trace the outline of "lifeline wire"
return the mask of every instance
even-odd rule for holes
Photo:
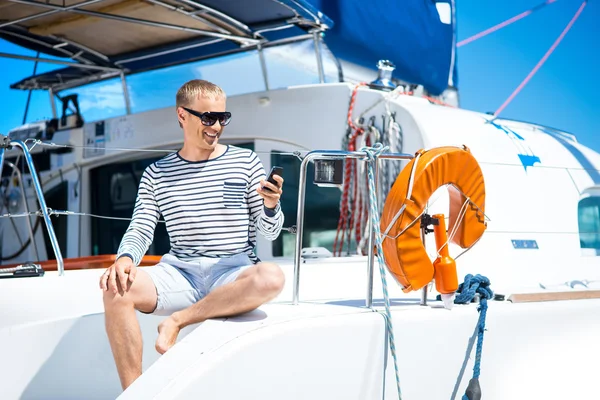
[[[58,210],[54,210],[49,208],[48,213],[51,217],[52,215],[75,216],[85,216],[95,218],[103,219],[116,220],[131,221],[133,218],[119,217],[115,217],[79,212],[68,211]],[[17,213],[13,214],[9,213],[4,214],[0,214],[0,218],[13,218],[34,216],[38,216],[38,217],[43,215],[41,210],[27,213]],[[297,233],[297,229],[295,225],[289,227],[282,227],[282,230],[286,231],[293,234]],[[157,223],[165,223],[165,220],[158,220]]]

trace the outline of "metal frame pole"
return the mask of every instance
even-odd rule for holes
[[[53,89],[49,88],[48,91],[50,99],[50,103],[52,112],[53,118],[57,118],[57,112],[56,108],[55,97]]]
[[[299,300],[300,270],[301,256],[303,233],[304,208],[305,200],[305,186],[306,182],[307,166],[310,161],[315,158],[314,154],[309,153],[303,160],[300,167],[299,186],[297,207],[297,219],[296,224],[297,228],[294,261],[293,301],[294,306],[298,304]]]
[[[316,30],[313,33],[313,38],[314,42],[318,73],[319,75],[319,82],[324,84],[325,80],[324,67],[322,58],[322,54],[320,44],[321,44],[320,35],[320,31]]]
[[[41,209],[53,250],[56,257],[58,274],[60,276],[64,275],[64,263],[62,255],[54,229],[50,217],[44,195],[34,163],[28,148],[22,140],[10,141],[10,145],[20,147],[25,157],[26,162],[28,166]],[[2,154],[0,157],[1,165],[3,165],[5,148],[1,148]],[[2,172],[0,168],[0,177]]]
[[[85,69],[90,69],[104,71],[114,71],[112,72],[122,71],[121,69],[89,64],[83,64],[51,59],[45,58],[27,56],[0,52],[0,58],[8,58],[29,61],[34,61],[75,67]]]
[[[127,85],[126,78],[124,72],[121,72],[120,75],[123,92],[126,110],[127,115],[131,114],[130,97]]]
[[[257,44],[257,49],[261,66],[262,73],[265,85],[266,91],[269,91],[270,89],[268,78],[268,73],[267,69],[266,62],[262,46],[261,44]]]
[[[423,306],[427,306],[427,296],[429,283],[422,288],[421,293],[420,305]],[[424,250],[426,247],[426,236],[425,231],[426,227],[422,227],[421,230],[421,237]]]
[[[373,300],[373,284],[374,278],[375,236],[375,230],[372,222],[372,218],[369,218],[368,225],[369,229],[368,248],[367,278],[368,282],[366,298],[365,304],[367,308],[372,308]],[[378,203],[379,200],[379,187],[378,183],[379,167],[379,161],[377,157],[375,160],[374,171],[375,187],[376,193],[375,198]]]

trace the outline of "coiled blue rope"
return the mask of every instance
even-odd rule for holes
[[[480,301],[478,309],[480,314],[477,325],[478,332],[475,361],[473,371],[473,377],[470,381],[462,400],[481,400],[481,391],[478,379],[480,375],[480,368],[485,327],[485,322],[488,305],[486,301],[493,298],[493,293],[490,287],[490,282],[488,278],[479,274],[475,275],[467,274],[463,283],[459,285],[457,292],[461,292],[456,297],[454,302],[457,304],[468,304],[474,299],[477,292],[480,296]]]
[[[380,143],[376,143],[373,147],[361,147],[361,151],[365,152],[367,156],[370,210],[373,229],[375,230],[375,237],[380,274],[382,282],[383,293],[384,297],[386,326],[388,333],[390,349],[394,362],[395,371],[398,394],[400,400],[402,399],[395,343],[388,291],[384,268],[385,263],[383,257],[382,250],[380,226],[378,207],[376,196],[375,184],[374,180],[373,165],[379,155],[389,148]]]

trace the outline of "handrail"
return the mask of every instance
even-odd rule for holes
[[[114,262],[116,254],[103,254],[99,255],[78,257],[71,257],[65,259],[64,267],[65,271],[74,270],[103,269],[109,268]],[[138,267],[149,267],[158,264],[162,256],[152,255],[144,255],[139,264]],[[58,271],[56,260],[47,260],[43,261],[37,262],[46,272],[51,271]],[[23,263],[14,263],[12,264],[5,264],[0,267],[4,268],[15,268]]]
[[[25,143],[20,140],[12,140],[4,135],[0,135],[0,176],[1,178],[3,168],[6,149],[13,146],[21,148],[25,157],[26,162],[28,166],[41,209],[54,253],[56,257],[57,267],[59,276],[64,275],[64,263],[58,242],[49,214],[43,191],[39,179],[34,163],[29,150]]]
[[[293,304],[297,305],[299,301],[300,271],[303,231],[306,177],[308,163],[316,159],[330,160],[349,159],[367,159],[367,153],[359,151],[323,150],[316,150],[307,153],[302,162],[300,168],[298,199],[297,222],[297,232],[295,249],[294,268],[293,295]],[[369,224],[370,229],[367,270],[368,280],[366,302],[367,307],[372,307],[373,277],[374,251],[374,234],[370,221]],[[413,155],[401,153],[386,153],[379,155],[376,159],[375,170],[377,176],[378,166],[378,159],[409,160],[413,158]]]

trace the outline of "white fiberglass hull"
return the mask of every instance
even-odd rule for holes
[[[384,315],[364,308],[365,258],[357,257],[303,265],[301,305],[291,306],[292,266],[284,263],[287,280],[286,287],[276,302],[237,318],[213,320],[186,328],[177,344],[162,357],[154,350],[156,327],[162,318],[138,314],[144,336],[144,373],[120,398],[127,399],[217,398],[304,399],[356,399],[397,398],[393,361],[388,351]],[[0,338],[5,345],[0,365],[4,399],[113,399],[120,394],[120,385],[104,329],[101,295],[96,282],[101,270],[69,271],[61,278],[50,272],[41,278],[0,280],[1,311]],[[525,303],[490,301],[488,310],[480,379],[484,399],[558,399],[591,396],[598,392],[592,362],[600,357],[600,347],[595,345],[600,331],[599,299]],[[390,281],[393,320],[403,399],[451,399],[478,316],[475,304],[445,309],[431,298],[427,307],[419,306],[418,293],[404,294]],[[474,350],[467,364],[456,398],[460,398],[472,374]],[[375,307],[382,312],[381,293],[377,272],[375,278]]]

